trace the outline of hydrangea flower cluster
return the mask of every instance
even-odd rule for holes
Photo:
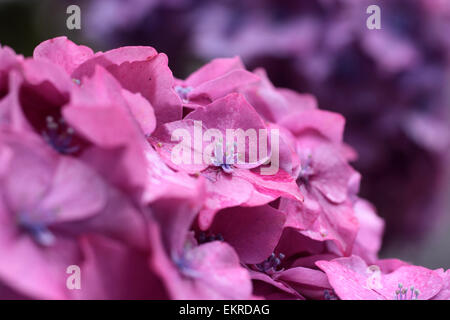
[[[386,240],[415,240],[433,227],[444,210],[439,199],[445,186],[450,138],[448,127],[450,116],[448,109],[448,76],[450,68],[450,41],[446,31],[450,26],[450,3],[445,0],[378,0],[315,0],[309,1],[275,0],[208,0],[200,1],[180,0],[144,2],[139,0],[94,0],[88,7],[87,36],[110,44],[150,41],[168,53],[175,71],[179,74],[188,70],[186,61],[208,60],[215,57],[239,55],[251,67],[265,66],[275,83],[297,90],[313,93],[322,106],[343,114],[348,120],[346,136],[360,156],[357,166],[367,180],[361,192],[378,206],[380,214],[388,221]],[[366,8],[375,3],[381,8],[381,30],[366,29]]]
[[[381,260],[377,257],[384,225],[371,204],[358,197],[360,175],[348,163],[356,154],[343,140],[344,118],[339,114],[319,109],[313,96],[273,86],[263,70],[247,71],[239,57],[213,60],[183,80],[174,78],[165,55],[150,47],[124,47],[97,54],[60,36],[37,45],[32,58],[24,58],[5,46],[0,51],[0,298],[58,299],[353,299],[450,299],[450,270],[431,270],[394,259]],[[208,164],[175,163],[170,155],[176,146],[170,135],[177,129],[194,130],[199,120],[205,128],[215,128],[220,132],[229,129],[276,129],[279,134],[279,169],[272,175],[263,175],[260,170],[267,162],[255,162],[250,165],[233,164],[216,148]],[[81,269],[81,289],[68,290],[66,269],[74,265]],[[275,152],[272,139],[270,153]]]

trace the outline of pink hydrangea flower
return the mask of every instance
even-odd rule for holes
[[[193,197],[188,193],[166,196],[151,203],[152,217],[149,222],[150,228],[150,239],[153,250],[150,265],[161,278],[165,285],[171,298],[176,299],[248,299],[252,297],[252,288],[249,274],[240,264],[238,255],[229,244],[219,241],[214,241],[206,243],[198,243],[189,230],[200,207],[204,191],[197,189],[197,193]]]
[[[201,123],[205,130],[212,129],[219,130],[225,138],[227,129],[240,129],[244,131],[251,129],[256,131],[267,128],[264,122],[241,94],[232,93],[190,113],[182,120],[164,124],[154,134],[151,141],[170,167],[189,173],[200,175],[206,178],[208,196],[205,202],[205,209],[199,214],[201,228],[207,228],[211,223],[215,212],[221,209],[239,205],[248,206],[265,204],[283,195],[301,201],[302,197],[294,180],[288,173],[281,169],[272,175],[262,175],[260,171],[262,162],[266,159],[259,159],[255,163],[236,164],[229,165],[224,158],[218,156],[216,152],[211,155],[211,164],[203,160],[197,165],[194,160],[195,153],[202,155],[206,146],[196,147],[195,134],[195,121]],[[172,135],[175,130],[181,128],[191,133],[186,148],[192,151],[189,163],[176,164],[172,159],[174,148],[181,142],[173,140]],[[224,146],[229,142],[223,142]]]
[[[10,287],[31,297],[48,299],[53,298],[61,299],[70,297],[65,284],[65,271],[68,266],[83,263],[83,253],[77,236],[89,233],[98,233],[124,242],[140,250],[146,248],[145,224],[142,215],[132,205],[129,199],[116,189],[110,186],[91,168],[80,161],[71,157],[54,155],[44,144],[33,136],[25,133],[20,135],[0,133],[0,147],[3,153],[8,153],[8,159],[0,176],[1,190],[0,212],[2,221],[1,242],[3,257],[0,264],[0,278]]]
[[[358,173],[348,164],[342,139],[344,120],[340,115],[315,109],[298,112],[295,116],[282,120],[281,124],[290,130],[295,138],[295,146],[300,162],[293,174],[302,193],[306,197],[303,206],[292,200],[283,200],[280,204],[280,208],[288,213],[287,225],[304,230],[304,234],[316,240],[334,240],[342,252],[350,254],[358,228],[358,222],[354,214],[351,184],[359,182]]]

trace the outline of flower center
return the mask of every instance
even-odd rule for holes
[[[188,100],[188,95],[193,89],[194,88],[190,87],[175,86],[175,88],[174,88],[176,92],[183,101],[185,103],[186,103],[190,100]]]
[[[285,257],[285,255],[281,253],[278,254],[278,256],[274,253],[272,253],[268,258],[261,263],[257,264],[254,265],[258,271],[265,272],[263,273],[271,274],[276,272],[281,270],[280,269],[281,262]]]
[[[216,235],[212,234],[208,235],[204,232],[202,231],[198,233],[196,238],[199,244],[202,244],[214,241],[224,241],[224,240],[223,236],[219,233]]]
[[[225,155],[223,152],[223,144],[218,142],[215,146],[214,153],[211,159],[211,162],[213,166],[221,168],[225,173],[232,173],[233,169],[234,159],[236,155],[235,153],[227,152]]]
[[[304,160],[301,164],[301,168],[296,181],[298,185],[306,185],[308,184],[311,177],[314,173],[314,171],[312,167],[312,155],[309,154]]]
[[[394,300],[417,300],[420,293],[420,291],[416,289],[412,286],[408,289],[407,287],[404,287],[402,283],[400,283],[398,284],[398,288],[395,292]]]
[[[77,152],[81,148],[77,145],[74,145],[73,141],[74,133],[73,128],[67,126],[67,125],[63,118],[61,118],[57,121],[51,116],[46,117],[46,128],[43,130],[42,135],[45,141],[54,149],[58,152],[62,154],[72,154]]]

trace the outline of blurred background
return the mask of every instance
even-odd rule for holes
[[[212,58],[240,55],[248,68],[264,67],[275,85],[313,94],[318,98],[320,108],[339,112],[347,118],[346,141],[358,151],[359,159],[352,165],[363,174],[361,196],[372,201],[387,224],[381,257],[396,257],[431,268],[443,267],[450,268],[450,69],[450,0],[189,0],[92,0],[78,1],[56,0],[0,0],[0,43],[11,47],[18,53],[30,57],[35,46],[48,38],[64,35],[77,43],[102,51],[125,45],[150,45],[169,56],[169,64],[176,77],[183,78]],[[66,9],[71,3],[81,7],[81,30],[68,30],[66,26]],[[366,8],[373,3],[381,7],[381,30],[368,30]]]

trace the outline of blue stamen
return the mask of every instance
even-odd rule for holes
[[[194,89],[192,87],[188,87],[176,86],[174,89],[178,95],[183,101],[185,103],[189,102],[188,98],[188,94]]]
[[[184,252],[180,255],[176,255],[172,254],[172,260],[175,265],[181,274],[187,277],[193,278],[197,278],[201,276],[199,272],[192,268],[188,260],[187,260],[185,252]]]
[[[279,271],[280,271],[280,266],[285,256],[284,254],[280,253],[279,253],[277,257],[273,252],[267,259],[260,263],[254,265],[258,271],[260,271],[266,273],[273,273]]]
[[[19,226],[29,233],[36,242],[40,245],[46,247],[53,245],[55,241],[55,238],[51,231],[48,229],[45,223],[41,222],[32,221],[28,214],[19,214],[18,222]]]
[[[420,293],[421,292],[413,287],[415,286],[412,286],[411,285],[410,290],[406,287],[403,287],[403,284],[401,283],[398,284],[398,288],[395,292],[394,300],[417,300]],[[410,295],[408,297],[408,292],[409,290],[410,291]]]
[[[216,167],[220,167],[225,173],[231,174],[233,171],[233,166],[235,154],[231,154],[225,155],[223,153],[223,147],[222,143],[217,143],[214,150],[214,154],[211,160],[212,160],[212,165]]]

